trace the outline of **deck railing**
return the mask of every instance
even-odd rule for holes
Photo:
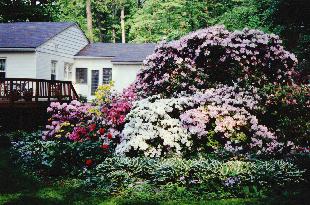
[[[71,81],[47,80],[42,79],[20,78],[5,78],[0,80],[0,101],[10,101],[11,103],[18,102],[24,102],[22,101],[28,102],[33,101],[31,102],[48,101],[69,101],[74,100],[79,98],[75,90]]]

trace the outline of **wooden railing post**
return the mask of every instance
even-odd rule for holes
[[[51,83],[50,82],[46,83],[48,84],[47,88],[48,86],[48,102],[50,102],[51,94]]]
[[[13,97],[14,93],[13,92],[13,80],[11,80],[9,81],[10,85],[10,92],[9,90],[10,102],[13,103],[14,102]]]
[[[35,97],[35,101],[38,102],[39,92],[39,82],[40,81],[36,80],[36,90]]]
[[[70,84],[70,89],[73,93],[73,100],[79,100],[78,94],[77,93],[71,81]]]
[[[68,93],[69,97],[69,100],[72,101],[73,100],[71,90],[71,84],[67,84]]]

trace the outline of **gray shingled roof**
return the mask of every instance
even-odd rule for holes
[[[124,43],[126,44],[120,43],[94,43],[88,45],[77,54],[75,55],[77,56],[98,57],[112,57],[112,62],[142,62],[148,55],[152,54],[155,48],[155,44],[149,43],[140,44]]]
[[[67,22],[18,22],[14,23],[0,23],[0,48],[35,48],[41,45],[53,37],[67,28],[75,25],[75,23]]]

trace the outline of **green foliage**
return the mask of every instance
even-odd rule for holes
[[[28,176],[24,169],[20,170],[14,160],[9,160],[9,155],[0,150],[0,178],[1,182],[0,193],[0,203],[19,204],[86,204],[90,205],[95,204],[208,204],[212,205],[239,204],[306,204],[309,191],[307,185],[295,186],[291,183],[288,190],[283,188],[265,199],[266,190],[257,185],[247,185],[239,187],[233,187],[228,190],[224,188],[222,182],[216,180],[220,175],[231,176],[237,174],[241,175],[249,172],[254,173],[263,170],[262,174],[256,176],[264,181],[272,182],[275,181],[300,178],[300,172],[296,174],[291,173],[298,170],[293,164],[282,160],[229,163],[219,160],[202,158],[194,160],[169,159],[164,161],[144,158],[128,158],[118,157],[108,158],[95,169],[91,169],[87,171],[88,177],[94,184],[87,183],[88,186],[92,184],[92,188],[85,187],[83,180],[70,179],[60,180],[52,177],[52,181],[39,181]],[[200,175],[191,174],[196,177],[201,178],[206,182],[194,187],[190,184],[185,184],[180,180],[174,183],[168,182],[165,184],[157,183],[154,176],[154,170],[170,170],[169,162],[173,168],[179,164],[184,168],[177,168],[176,173],[183,174],[185,169],[187,174],[195,173]],[[309,158],[298,156],[294,161],[299,163],[302,167],[309,166]],[[226,199],[234,196],[229,192],[233,190],[240,196],[246,197],[246,199],[237,198],[231,199]],[[108,184],[114,184],[115,190],[120,191],[115,195],[111,194],[111,188]],[[253,168],[249,169],[248,164],[257,164],[258,170]],[[163,177],[169,180],[172,175],[163,173]],[[210,198],[220,198],[218,197],[227,198],[220,200],[210,200]],[[251,178],[251,182],[257,182],[255,178]],[[20,160],[25,159],[20,156]],[[153,180],[144,180],[153,178]],[[120,187],[123,184],[125,188]],[[34,136],[27,135],[31,138]],[[106,183],[102,182],[107,179]],[[276,176],[274,180],[272,176]],[[277,187],[273,184],[273,188]],[[256,197],[255,201],[252,197]],[[125,179],[124,183],[121,181]],[[205,190],[212,190],[208,192]],[[281,186],[282,182],[278,185]]]
[[[283,140],[286,141],[290,140],[297,146],[305,147],[309,146],[310,140],[309,135],[310,137],[310,87],[307,85],[282,86],[274,85],[265,85],[260,91],[260,96],[262,96],[263,101],[262,105],[264,106],[265,111],[262,115],[261,119],[262,119],[264,124],[268,124],[272,128],[277,131],[277,135]]]
[[[9,0],[1,0],[0,3],[0,22],[8,22],[29,21],[51,21],[52,19],[51,11],[49,9],[53,4],[54,0],[19,0],[15,1]]]
[[[93,166],[97,163],[102,161],[108,155],[100,147],[100,142],[86,141],[82,143],[78,142],[52,141],[45,141],[41,140],[42,132],[29,133],[21,132],[17,132],[10,135],[12,143],[12,157],[26,170],[30,170],[34,172],[38,172],[42,175],[47,176],[63,176],[67,175],[74,176],[78,176],[82,173],[79,171],[83,168]],[[87,164],[86,160],[91,160]]]
[[[239,30],[245,27],[258,29],[262,29],[261,21],[258,15],[256,15],[258,12],[256,7],[252,5],[248,5],[250,6],[244,6],[236,7],[231,10],[226,12],[222,15],[216,18],[210,20],[211,24],[223,24],[229,29],[234,30],[239,29]]]
[[[161,40],[169,40],[177,38],[183,36],[189,32],[206,26],[206,18],[207,16],[205,10],[206,6],[204,1],[192,0],[150,0],[146,1],[142,9],[138,10],[136,14],[134,14],[130,23],[130,28],[129,35],[131,40],[135,42],[157,42]]]
[[[257,161],[238,161],[234,160],[226,162],[222,160],[218,160],[209,158],[187,159],[176,158],[164,159],[134,158],[120,157],[112,157],[105,160],[94,169],[87,170],[87,184],[100,190],[106,190],[109,192],[121,192],[125,190],[130,191],[132,187],[142,186],[142,188],[149,188],[153,186],[160,188],[170,186],[178,187],[179,191],[187,191],[200,199],[207,198],[234,196],[241,197],[250,196],[252,192],[255,196],[270,192],[272,190],[284,188],[292,184],[302,181],[303,171],[298,169],[295,165],[290,162],[282,160]],[[206,193],[201,196],[197,193]]]
[[[255,29],[259,29],[268,32],[269,30],[269,25],[266,20],[267,16],[269,16],[271,0],[222,0],[218,1],[212,0],[208,2],[209,20],[210,24],[214,25],[217,24],[224,24],[228,29],[235,30],[237,29],[240,30],[246,27]]]

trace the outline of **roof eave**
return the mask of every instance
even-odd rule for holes
[[[111,59],[114,57],[108,56],[74,56],[74,59]]]
[[[143,61],[112,61],[111,60],[112,64],[123,65],[143,65]]]
[[[10,52],[34,52],[37,50],[34,48],[0,48],[0,53],[1,51]]]

